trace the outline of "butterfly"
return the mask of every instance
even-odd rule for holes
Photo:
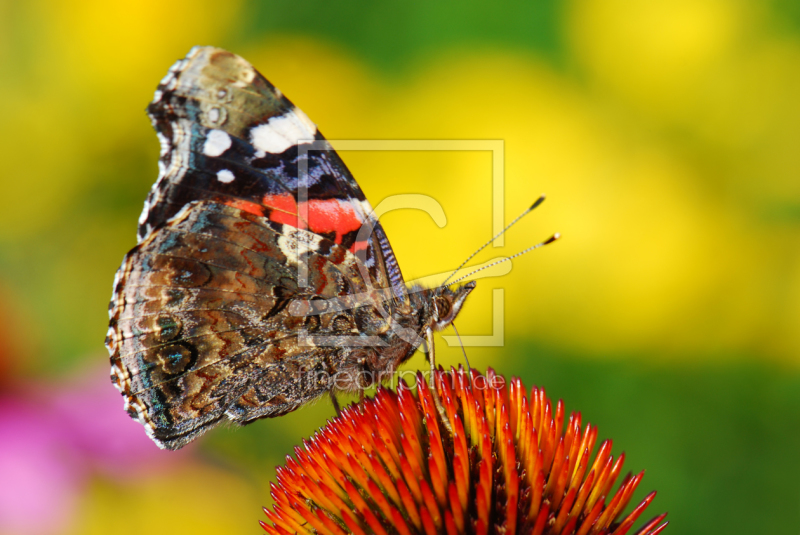
[[[261,418],[281,416],[327,393],[358,392],[389,377],[425,341],[432,343],[432,332],[450,326],[476,283],[431,288],[407,287],[386,234],[357,182],[314,124],[242,57],[214,47],[195,47],[163,77],[147,110],[161,144],[158,179],[148,195],[138,225],[138,244],[125,257],[115,277],[106,345],[111,359],[111,379],[123,396],[127,413],[141,424],[160,448],[178,449],[226,419],[242,426]]]

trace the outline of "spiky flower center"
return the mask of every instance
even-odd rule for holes
[[[435,384],[450,426],[445,426],[424,379],[418,374],[415,392],[400,382],[396,392],[381,387],[373,398],[349,407],[295,451],[296,459],[288,458],[286,466],[278,469],[278,482],[271,487],[275,510],[265,510],[271,524],[261,522],[266,531],[273,534],[304,533],[334,534],[481,534],[624,535],[656,496],[653,491],[626,516],[620,519],[644,473],[624,476],[615,493],[611,492],[620,475],[625,456],[612,457],[610,440],[603,442],[592,460],[598,429],[589,424],[582,428],[580,413],[572,413],[564,427],[565,412],[561,400],[554,409],[543,389],[533,388],[529,395],[518,377],[508,382],[489,368],[485,375],[459,370],[436,372]],[[637,531],[641,535],[655,535],[664,529],[663,514],[656,517]]]

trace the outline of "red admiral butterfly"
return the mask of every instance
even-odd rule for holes
[[[407,288],[387,238],[358,184],[313,123],[244,59],[218,48],[195,47],[168,71],[147,110],[161,143],[160,174],[146,201],[139,223],[139,244],[128,253],[116,275],[106,344],[111,356],[113,382],[122,393],[128,413],[144,425],[149,436],[162,448],[178,449],[225,418],[243,425],[260,418],[283,415],[330,391],[359,391],[391,375],[432,332],[450,325],[475,285],[474,281],[456,288]]]

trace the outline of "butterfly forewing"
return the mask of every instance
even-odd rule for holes
[[[371,277],[379,287],[392,286],[402,299],[405,291],[401,273],[385,235],[361,189],[339,157],[309,119],[245,60],[227,51],[210,47],[195,47],[185,58],[174,65],[159,86],[148,111],[162,145],[159,178],[149,195],[140,219],[139,236],[141,240],[193,200],[214,199],[285,224],[306,228],[362,255]],[[298,206],[298,194],[308,202],[301,210]],[[365,222],[372,231],[358,235]]]

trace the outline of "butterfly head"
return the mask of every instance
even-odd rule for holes
[[[452,323],[460,311],[466,298],[476,285],[476,281],[471,281],[452,290],[448,285],[432,289],[431,310],[432,329],[438,331],[444,329]]]

